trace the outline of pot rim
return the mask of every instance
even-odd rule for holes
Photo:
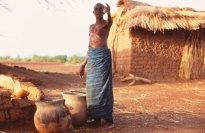
[[[66,92],[62,92],[62,95],[67,95],[81,97],[86,97],[86,93],[75,91],[70,91]]]
[[[48,100],[38,101],[34,103],[38,106],[42,106],[53,105],[62,105],[62,107],[65,103],[65,99],[57,99],[53,100]]]

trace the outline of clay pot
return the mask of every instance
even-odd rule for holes
[[[73,125],[78,126],[85,124],[87,120],[87,115],[86,98],[86,94],[81,92],[73,91],[69,92],[64,92],[62,93],[63,97],[64,100],[65,98],[65,104],[69,109],[71,113],[72,123]]]
[[[69,111],[65,110],[64,103],[65,105],[65,100],[63,99],[59,99],[61,100],[56,100],[44,101],[36,102],[37,109],[34,116],[34,123],[37,130],[41,133],[58,133],[65,132],[69,131],[72,127],[72,121],[70,115],[70,114],[65,113]]]

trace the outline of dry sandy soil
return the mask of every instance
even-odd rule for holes
[[[107,131],[102,131],[97,129],[91,128],[86,125],[74,128],[74,132],[86,132],[90,133],[94,132],[133,133],[170,133],[205,133],[205,80],[193,80],[189,81],[175,80],[157,80],[157,82],[153,84],[148,84],[138,83],[132,86],[128,86],[127,83],[122,83],[114,79],[114,95],[115,99],[114,106],[115,128]],[[5,65],[0,65],[0,74],[4,74],[12,76],[19,79],[28,79],[45,93],[47,97],[55,99],[56,98],[62,98],[61,93],[70,89],[81,90],[85,90],[85,79],[80,79],[77,74],[79,66],[66,66],[60,63],[1,63]],[[28,125],[26,126],[22,124],[22,126],[11,128],[6,128],[1,132],[14,133],[36,133],[38,132],[33,124]]]

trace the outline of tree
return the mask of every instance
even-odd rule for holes
[[[73,2],[77,1],[75,0],[38,0],[40,4],[42,1],[42,3],[46,3],[47,5],[48,10],[52,8],[53,10],[57,10],[59,5],[66,5],[71,6]]]
[[[0,8],[2,8],[10,12],[11,12],[10,8],[9,8],[7,3],[5,1],[1,0],[0,0]]]
[[[62,12],[63,8],[62,10],[62,5],[65,6],[73,7],[72,6],[72,4],[78,0],[35,0],[38,1],[39,5],[39,6],[46,5],[48,10],[52,10],[54,11],[61,10]],[[0,9],[2,9],[11,13],[12,13],[12,9],[13,8],[9,7],[9,2],[11,2],[14,0],[0,0]],[[5,35],[0,32],[0,37],[4,37],[7,35]]]
[[[46,3],[47,4],[47,8],[49,9],[52,8],[54,10],[58,9],[58,5],[67,5],[71,6],[73,2],[77,1],[75,0],[36,0],[41,4],[42,3]],[[7,2],[5,1],[7,0],[0,0],[0,8],[2,8],[10,12],[12,11],[12,8],[11,10]]]

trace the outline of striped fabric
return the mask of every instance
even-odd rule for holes
[[[113,122],[112,111],[113,113],[113,100],[114,102],[112,83],[112,76],[111,53],[109,49],[107,48],[93,48],[89,46],[88,51],[87,71],[86,78],[86,91],[87,97],[86,95],[88,113],[90,118],[92,119],[101,117],[108,121]]]

